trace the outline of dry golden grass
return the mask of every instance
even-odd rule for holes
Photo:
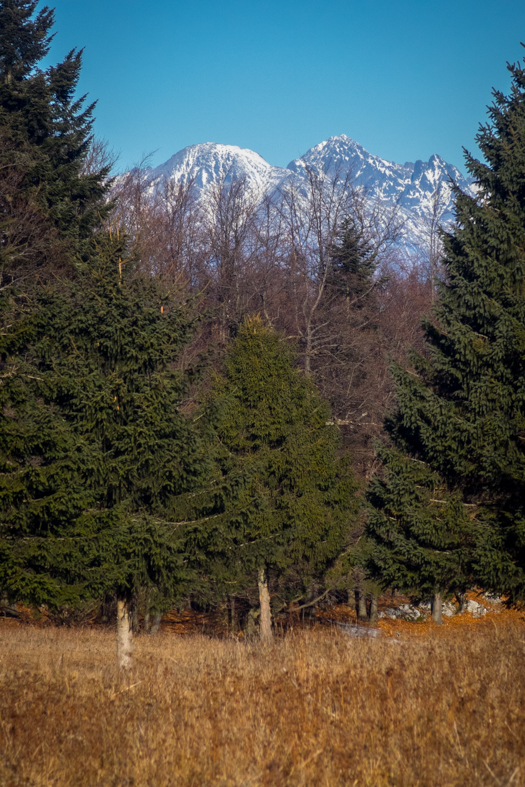
[[[0,784],[5,785],[148,787],[296,785],[335,786],[406,787],[410,785],[518,787],[525,784],[525,622],[523,614],[504,612],[465,625],[451,622],[442,627],[394,622],[385,624],[385,636],[375,641],[351,640],[337,630],[320,627],[288,634],[267,648],[254,643],[195,635],[184,637],[165,632],[156,638],[137,638],[132,673],[121,676],[116,670],[114,632],[97,629],[70,630],[1,624],[0,629]]]

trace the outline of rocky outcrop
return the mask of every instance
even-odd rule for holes
[[[461,610],[459,604],[451,601],[443,602],[442,613],[443,617],[448,618],[458,614],[469,614],[476,618],[482,617],[491,613],[497,613],[501,610],[503,601],[500,597],[489,594],[482,594],[475,598],[469,598],[466,603],[463,610]],[[402,603],[398,605],[384,608],[378,614],[378,618],[387,618],[395,620],[420,621],[424,620],[430,616],[430,602],[424,602],[417,605],[406,603]]]

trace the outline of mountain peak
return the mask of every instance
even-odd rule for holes
[[[261,156],[254,151],[237,146],[211,142],[205,142],[188,146],[171,157],[168,161],[154,169],[151,173],[152,178],[165,178],[184,183],[193,179],[197,188],[204,188],[215,182],[222,180],[227,183],[240,178],[245,179],[249,188],[265,188],[281,178],[286,171],[271,165]]]
[[[348,177],[354,188],[362,188],[368,200],[397,206],[403,217],[407,228],[406,245],[411,246],[417,245],[417,238],[425,234],[425,223],[435,207],[436,195],[439,189],[442,221],[446,225],[453,217],[452,179],[465,192],[475,195],[472,183],[463,177],[457,168],[446,162],[437,154],[433,154],[427,162],[420,160],[398,164],[372,154],[345,133],[329,138],[310,148],[303,156],[290,162],[287,168],[274,167],[256,152],[233,145],[207,142],[191,145],[178,152],[162,165],[147,172],[153,184],[166,180],[182,183],[193,182],[198,194],[216,183],[228,183],[242,178],[250,190],[261,196],[276,193],[280,186],[294,178],[300,181],[305,178],[308,169],[331,176],[337,175],[341,181]]]

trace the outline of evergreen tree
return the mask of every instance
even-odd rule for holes
[[[378,546],[372,563],[381,571],[387,550],[393,567],[383,576],[393,583],[396,572],[402,587],[411,559],[400,541],[408,522],[420,546],[440,550],[439,560],[465,565],[465,548],[471,568],[463,568],[447,587],[456,588],[458,578],[470,576],[485,587],[522,599],[525,593],[525,250],[525,70],[519,65],[509,65],[513,85],[509,97],[495,91],[488,124],[481,127],[476,139],[485,160],[480,161],[466,153],[466,167],[477,183],[476,199],[456,190],[456,227],[443,235],[445,280],[439,286],[439,300],[433,320],[425,323],[428,356],[414,357],[414,372],[396,368],[398,410],[386,424],[396,450],[383,452],[385,475],[372,488],[369,533]],[[428,479],[426,488],[439,487],[441,492],[432,496],[446,501],[422,503],[421,477]],[[410,586],[428,587],[422,572],[413,571]],[[450,514],[460,499],[462,504],[455,521]]]
[[[210,558],[237,577],[257,577],[259,589],[262,639],[271,639],[269,576],[284,582],[293,572],[307,587],[313,578],[319,578],[340,554],[347,541],[350,527],[357,514],[356,486],[347,460],[337,457],[339,438],[337,430],[328,424],[328,406],[321,400],[312,383],[295,368],[293,355],[277,334],[265,326],[258,317],[244,321],[226,359],[224,376],[216,380],[213,392],[211,422],[219,471],[214,512],[207,547]]]
[[[352,217],[347,217],[342,223],[336,241],[329,250],[331,269],[329,279],[329,285],[335,291],[358,308],[364,306],[367,298],[374,289],[374,275],[377,263],[377,253],[370,238]]]
[[[28,355],[20,356],[33,341],[41,305],[40,291],[44,282],[52,282],[55,288],[61,288],[61,279],[73,277],[80,259],[87,259],[92,250],[94,230],[99,227],[110,207],[105,201],[107,171],[103,169],[86,176],[82,174],[82,167],[90,148],[93,104],[83,111],[83,99],[77,100],[74,96],[80,72],[81,54],[73,51],[59,64],[44,71],[38,66],[49,51],[54,14],[47,6],[36,13],[37,0],[0,0],[0,368],[1,380],[9,380],[24,367],[26,376],[17,378],[19,387],[27,384],[38,372],[28,370]],[[0,387],[0,431],[10,431],[9,422],[4,421],[4,409],[11,413],[15,406],[29,407],[32,388],[9,402],[6,385]]]
[[[116,592],[118,598],[121,663],[129,661],[130,603],[137,590],[148,586],[170,598],[180,593],[188,576],[180,516],[182,496],[198,484],[204,464],[192,425],[179,411],[187,380],[172,367],[191,334],[192,322],[185,307],[176,308],[157,282],[134,274],[130,260],[122,262],[123,244],[117,239],[99,235],[97,252],[75,279],[59,292],[46,288],[40,294],[38,316],[31,341],[20,355],[20,368],[3,382],[4,427],[0,435],[1,474],[0,479],[0,586],[10,597],[36,604],[75,604],[82,600]]]
[[[471,525],[460,493],[449,488],[439,474],[431,470],[428,464],[417,458],[410,451],[406,453],[391,446],[382,446],[378,453],[383,465],[383,473],[372,480],[368,494],[370,507],[364,553],[365,563],[372,577],[378,578],[384,588],[396,588],[420,598],[431,598],[435,622],[441,622],[441,604],[443,597],[464,593],[472,584],[471,556],[472,538]]]
[[[75,97],[81,66],[81,52],[72,50],[62,62],[43,71],[38,66],[49,51],[55,14],[46,6],[36,14],[37,0],[0,0],[0,229],[2,241],[0,245],[0,286],[23,277],[25,289],[33,280],[27,275],[36,267],[63,264],[69,254],[86,253],[94,228],[98,227],[110,208],[105,202],[107,170],[103,169],[90,174],[82,174],[82,166],[91,145],[94,103],[84,108],[84,99]]]
[[[81,66],[81,52],[71,51],[63,62],[42,72],[38,65],[49,50],[53,13],[47,7],[36,13],[37,2],[2,0],[0,7],[0,192],[2,353],[0,455],[0,589],[10,597],[36,604],[70,604],[116,592],[119,604],[119,646],[121,663],[129,663],[130,603],[139,588],[148,587],[158,596],[171,597],[180,592],[187,573],[180,520],[175,516],[182,495],[196,484],[202,465],[197,442],[189,423],[178,410],[186,382],[171,368],[189,337],[192,322],[184,309],[176,309],[165,292],[152,281],[136,275],[131,261],[123,262],[123,243],[96,232],[110,208],[105,202],[107,170],[101,169],[84,175],[83,166],[90,149],[93,107],[74,97]]]

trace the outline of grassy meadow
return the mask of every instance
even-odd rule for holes
[[[90,627],[73,629],[24,625],[6,620],[0,621],[0,784],[4,786],[110,787],[200,787],[206,785],[249,787],[289,785],[403,787],[411,785],[517,787],[525,784],[525,614],[505,611],[477,620],[464,616],[449,620],[442,626],[382,620],[383,636],[375,640],[350,639],[338,629],[320,625],[291,631],[264,647],[255,641],[195,634],[181,636],[165,629],[156,637],[140,636],[135,639],[134,668],[120,675],[115,666],[115,634],[110,628]]]

